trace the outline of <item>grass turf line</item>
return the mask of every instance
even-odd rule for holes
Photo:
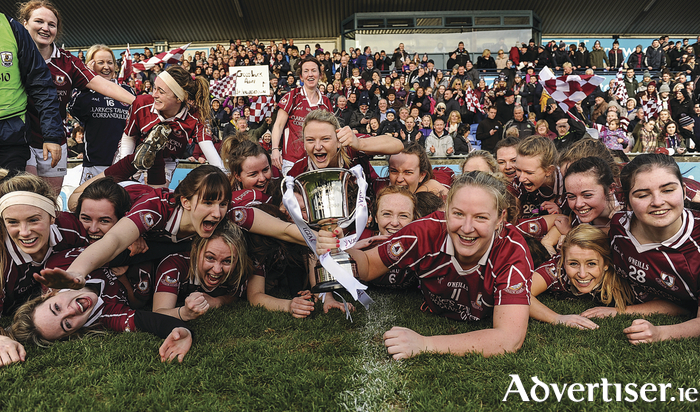
[[[382,296],[373,303],[363,319],[363,324],[359,331],[361,352],[353,361],[359,370],[353,374],[353,381],[359,382],[359,387],[353,390],[346,390],[340,394],[340,405],[350,411],[375,411],[404,406],[410,403],[410,394],[404,390],[404,385],[401,380],[400,371],[402,364],[391,360],[383,343],[383,333],[392,327],[396,321],[395,306],[395,295],[388,294]],[[375,295],[373,290],[369,293]]]

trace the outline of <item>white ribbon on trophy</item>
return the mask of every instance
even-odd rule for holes
[[[300,231],[310,249],[319,260],[321,264],[353,297],[367,308],[373,301],[365,291],[367,286],[358,281],[353,275],[344,269],[330,256],[330,251],[319,257],[316,251],[317,240],[315,235],[302,216],[299,204],[294,195],[294,178],[286,175],[285,182],[286,189],[283,195],[283,203]],[[355,210],[356,217],[355,222],[356,233],[340,238],[340,249],[345,250],[354,246],[366,225],[368,216],[365,194],[368,186],[362,169],[359,164],[349,170],[356,178],[358,186],[358,192]]]

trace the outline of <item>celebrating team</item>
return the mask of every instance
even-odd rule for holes
[[[695,198],[695,183],[683,178],[675,161],[666,154],[643,154],[630,162],[620,171],[602,142],[586,138],[570,146],[560,160],[554,141],[542,135],[499,141],[495,148],[497,161],[487,152],[475,152],[463,164],[463,173],[455,178],[450,170],[433,170],[425,147],[384,134],[363,135],[341,126],[316,81],[322,76],[321,63],[309,56],[298,63],[303,84],[282,98],[272,134],[272,155],[250,140],[244,132],[225,140],[220,156],[205,125],[211,115],[207,84],[177,65],[161,72],[155,79],[153,94],[136,97],[100,76],[52,43],[60,16],[50,3],[35,1],[25,4],[24,23],[50,67],[65,71],[69,90],[76,88],[131,105],[118,151],[121,161],[94,171],[68,201],[71,212],[58,211],[55,189],[62,179],[56,144],[34,152],[39,176],[3,170],[0,183],[0,230],[5,244],[0,250],[0,314],[14,316],[11,326],[0,334],[0,364],[8,365],[25,359],[24,343],[43,344],[108,329],[121,332],[141,330],[162,336],[161,360],[182,360],[193,342],[187,322],[245,296],[252,304],[304,318],[314,310],[314,257],[281,202],[277,177],[327,168],[361,166],[370,184],[371,222],[369,228],[357,228],[360,241],[348,251],[357,263],[359,278],[378,287],[420,289],[424,300],[421,311],[460,321],[491,320],[493,327],[456,335],[425,336],[397,325],[384,334],[384,343],[395,360],[430,352],[459,354],[477,352],[487,356],[517,351],[525,340],[529,318],[586,329],[598,327],[591,319],[625,313],[644,315],[650,313],[685,314],[698,302],[700,214],[684,206]],[[631,344],[700,336],[700,321],[697,317],[676,325],[656,326],[641,318],[623,330]],[[558,315],[535,298],[547,290],[566,296],[591,295],[603,305],[578,314]],[[210,164],[193,169],[173,190],[164,187],[189,141],[196,142]],[[336,249],[341,230],[318,232],[317,254]],[[110,77],[109,54],[97,51],[87,65]],[[388,177],[379,178],[368,160],[374,155],[388,155]],[[274,298],[269,292],[280,284],[291,291],[290,299]],[[325,295],[324,309],[353,310]],[[131,180],[139,172],[147,172],[146,185]],[[557,240],[544,251],[539,250],[549,237]]]

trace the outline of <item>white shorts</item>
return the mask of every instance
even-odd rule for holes
[[[80,184],[82,184],[88,180],[98,175],[106,170],[109,166],[95,166],[87,167],[83,166],[83,169],[81,177]]]
[[[38,177],[62,177],[67,175],[67,160],[68,156],[67,151],[67,144],[62,144],[61,149],[62,153],[61,158],[58,163],[54,168],[51,168],[52,157],[50,153],[47,160],[43,160],[43,149],[39,149],[30,147],[30,157],[27,162],[27,166],[32,166],[36,168]]]

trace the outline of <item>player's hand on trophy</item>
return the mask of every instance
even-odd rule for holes
[[[343,229],[337,228],[332,231],[325,230],[319,230],[317,238],[317,253],[319,256],[339,247],[340,243],[339,239]]]

